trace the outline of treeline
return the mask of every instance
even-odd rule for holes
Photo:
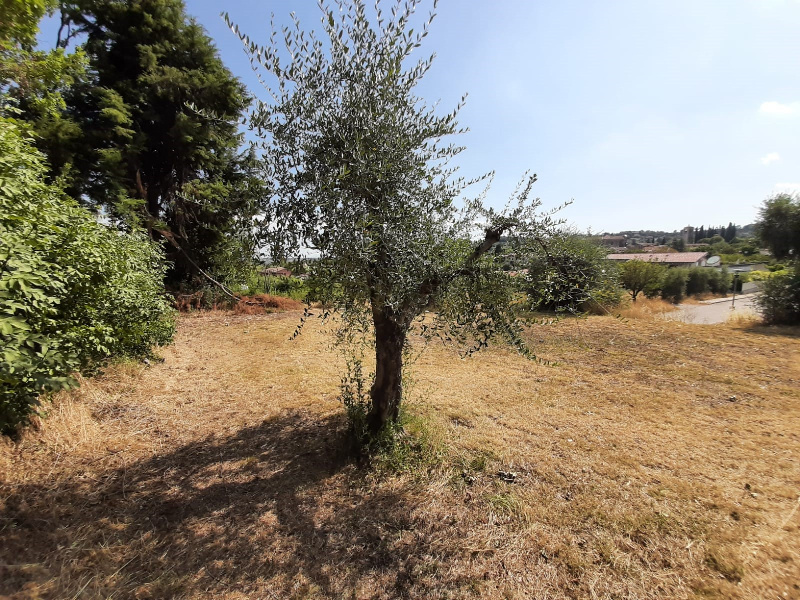
[[[731,290],[732,277],[728,270],[702,267],[676,268],[653,262],[633,260],[619,264],[606,258],[607,249],[573,232],[563,231],[542,238],[522,251],[519,245],[509,244],[500,249],[510,276],[519,282],[518,289],[525,294],[518,304],[530,310],[559,312],[609,314],[622,305],[628,296],[635,302],[641,293],[649,298],[659,297],[673,303],[680,303],[686,296],[724,295]]]
[[[687,296],[700,296],[705,294],[724,295],[731,287],[731,277],[727,270],[701,267],[682,268],[670,267],[654,262],[635,260],[630,260],[620,266],[620,281],[635,302],[641,293],[650,298],[660,297],[673,303],[679,303]]]
[[[704,240],[710,241],[716,236],[722,237],[722,241],[730,243],[737,237],[737,226],[729,222],[728,226],[722,226],[716,227],[712,226],[706,227],[702,225],[694,230],[693,240],[690,240],[690,243],[699,243]]]

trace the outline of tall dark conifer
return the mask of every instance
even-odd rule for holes
[[[67,98],[67,116],[74,127],[43,134],[43,143],[55,170],[67,174],[71,195],[104,210],[114,218],[142,223],[155,238],[166,238],[175,280],[186,280],[201,267],[213,267],[214,255],[231,237],[249,230],[257,187],[238,151],[242,141],[237,122],[249,102],[244,87],[222,63],[212,42],[200,25],[187,16],[182,0],[75,0],[62,3],[63,18],[59,44],[82,40],[90,65],[90,76],[85,83],[74,87]]]

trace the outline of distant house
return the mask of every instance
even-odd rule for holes
[[[609,254],[606,258],[613,261],[624,262],[635,260],[660,263],[669,266],[683,266],[687,267],[698,266],[705,266],[708,257],[708,253],[702,252],[685,252],[677,253],[641,253],[619,254]]]
[[[601,239],[601,244],[607,246],[612,247],[623,248],[627,246],[627,238],[624,236],[620,236],[604,235]]]
[[[292,273],[291,271],[285,268],[281,267],[270,267],[261,270],[261,275],[266,277],[267,276],[291,277]]]

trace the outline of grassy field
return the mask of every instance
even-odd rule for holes
[[[182,318],[175,344],[164,351],[164,363],[116,366],[56,401],[47,420],[18,443],[0,442],[0,598],[397,598],[800,598],[800,330],[760,328],[747,323],[700,327],[652,318],[593,317],[534,328],[529,337],[539,355],[557,364],[540,365],[498,348],[462,361],[454,350],[433,344],[413,365],[408,407],[419,448],[407,456],[369,468],[347,458],[338,388],[342,359],[329,348],[329,335],[313,322],[295,342],[288,341],[299,313],[258,316],[203,313]]]

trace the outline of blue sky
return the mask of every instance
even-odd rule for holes
[[[468,148],[457,159],[464,175],[471,176],[495,169],[497,174],[489,199],[501,206],[526,169],[539,174],[536,192],[547,208],[575,200],[561,215],[580,228],[597,232],[633,229],[679,229],[684,226],[752,222],[763,199],[779,191],[800,190],[800,0],[609,0],[602,2],[583,0],[442,0],[422,54],[437,53],[436,62],[419,89],[419,95],[449,112],[465,91],[470,95],[459,122],[471,130],[457,141]],[[257,95],[261,93],[240,44],[219,17],[223,9],[256,41],[267,40],[270,11],[278,24],[289,24],[289,13],[295,10],[304,26],[318,28],[320,13],[315,0],[227,0],[186,0],[187,9],[209,32],[229,68]],[[422,12],[426,15],[432,3],[425,3]]]

